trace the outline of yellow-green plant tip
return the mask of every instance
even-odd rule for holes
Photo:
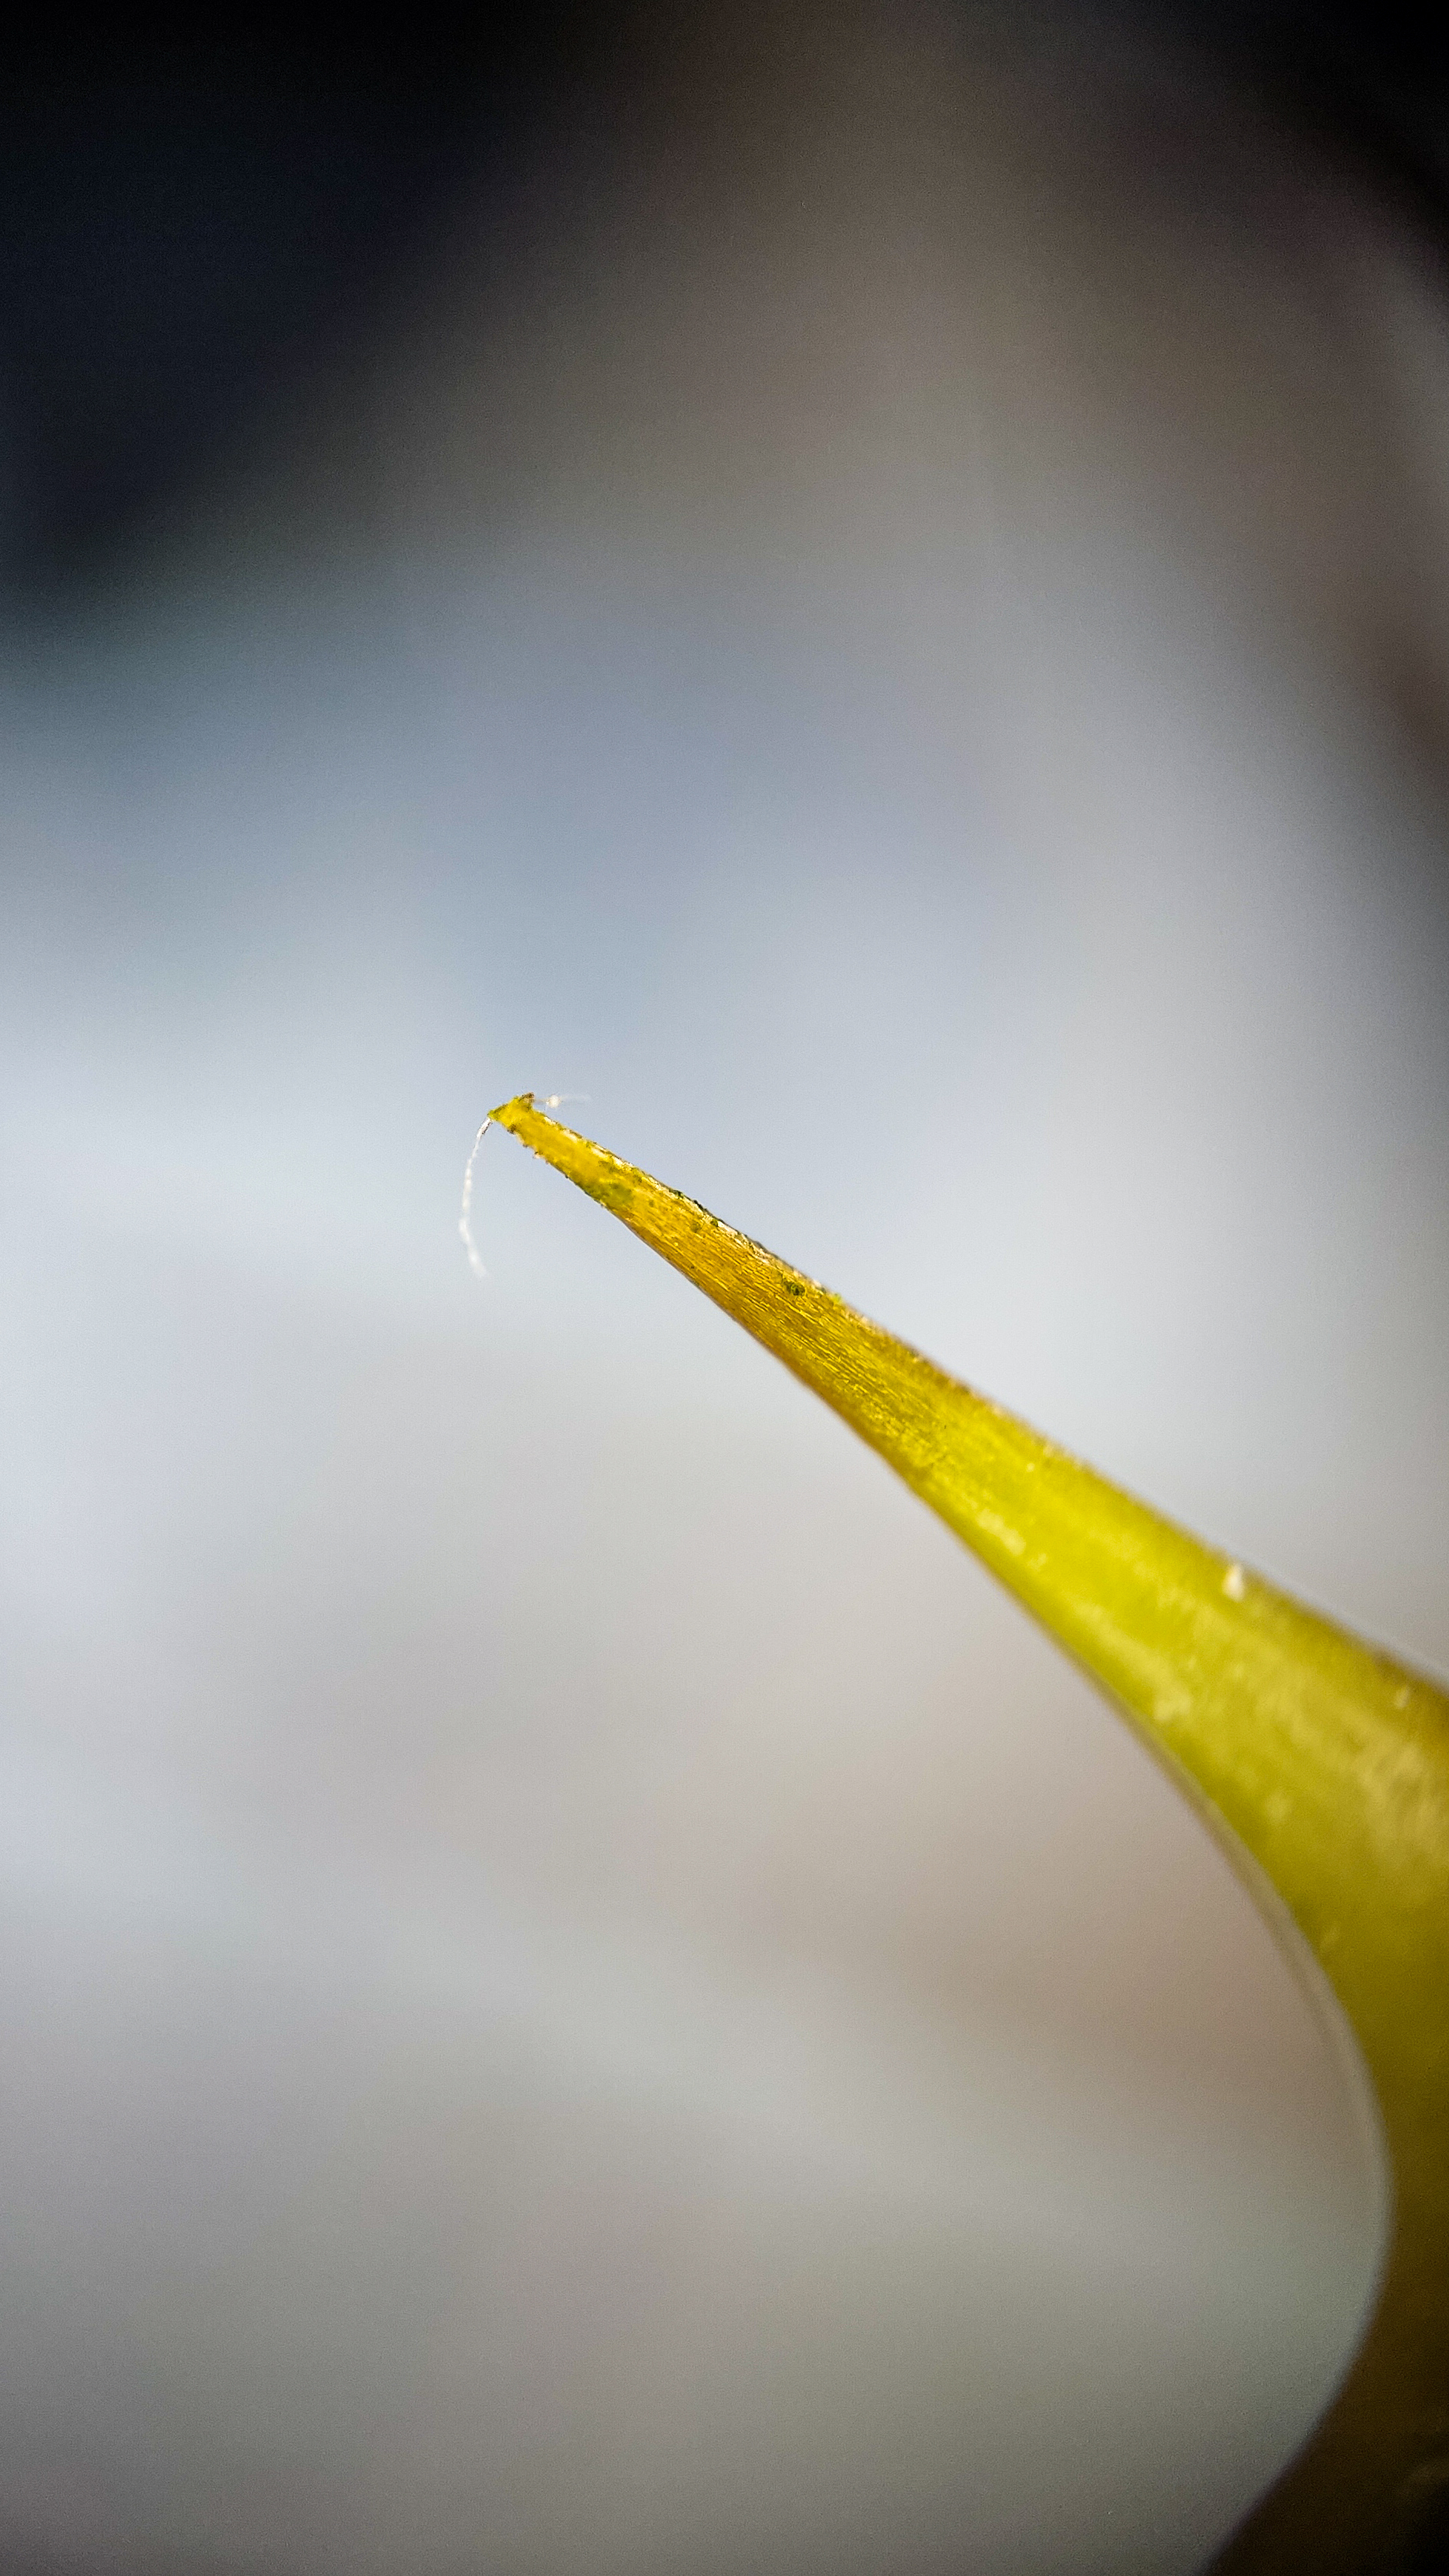
[[[1430,2528],[1449,2530],[1449,1697],[1440,1685],[1293,1600],[1238,1562],[1173,1525],[701,1207],[542,1113],[525,1094],[492,1113],[493,1120],[576,1183],[720,1305],[839,1413],[982,1559],[1116,1703],[1216,1831],[1290,1949],[1301,1934],[1346,2014],[1371,2074],[1393,2173],[1391,2246],[1374,2318],[1333,2404],[1304,2449],[1228,2545],[1223,2568],[1340,2576],[1430,2565]]]

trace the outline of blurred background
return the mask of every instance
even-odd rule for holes
[[[1355,2073],[1220,1856],[1116,1719],[876,1461],[692,1291],[500,1135],[477,1166],[478,1285],[455,1231],[462,1165],[482,1113],[522,1087],[582,1093],[577,1123],[696,1195],[1174,1514],[1421,1663],[1449,1666],[1449,609],[1449,59],[1390,11],[779,4],[494,13],[458,35],[41,39],[11,58],[0,114],[0,1119],[4,1153],[0,1909],[0,2565],[17,2576],[222,2576],[1187,2570],[1202,2563],[1324,2405],[1373,2294],[1384,2186]]]

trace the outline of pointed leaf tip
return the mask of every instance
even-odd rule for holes
[[[702,1207],[545,1114],[532,1094],[517,1095],[491,1118],[576,1183],[725,1310],[829,1404],[965,1542],[1103,1688],[1228,1848],[1280,1937],[1316,1960],[1322,2009],[1345,2011],[1371,2072],[1394,2170],[1395,2228],[1378,2310],[1338,2397],[1305,2449],[1227,2547],[1222,2570],[1348,2576],[1401,2547],[1414,2565],[1415,2519],[1449,2488],[1449,1713],[1445,1689],[1307,1608],[1126,1493]]]

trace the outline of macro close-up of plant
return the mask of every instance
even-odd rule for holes
[[[0,92],[0,2576],[1438,2576],[1449,2536],[1449,47],[1423,10],[1229,0],[544,0],[439,24],[24,28]]]
[[[772,1351],[883,1457],[1106,1690],[1220,1835],[1292,1951],[1302,1941],[1328,1986],[1319,2009],[1342,2009],[1370,2070],[1390,2164],[1393,2212],[1389,2259],[1364,2345],[1310,2445],[1218,2563],[1226,2568],[1355,2568],[1382,2560],[1425,2565],[1449,2532],[1449,2314],[1442,2294],[1449,2263],[1449,1693],[1291,1602],[1237,1562],[1196,1542],[687,1199],[559,1125],[524,1094],[490,1116],[617,1217]]]

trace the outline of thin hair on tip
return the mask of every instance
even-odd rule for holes
[[[493,1122],[491,1117],[485,1117],[477,1132],[465,1166],[458,1221],[458,1230],[473,1276],[481,1282],[487,1283],[489,1274],[479,1255],[471,1224],[474,1169],[483,1141]],[[552,1110],[568,1103],[589,1101],[590,1095],[571,1092],[561,1092],[542,1097],[531,1095],[537,1107]]]
[[[492,1123],[491,1118],[485,1117],[477,1132],[465,1166],[458,1221],[458,1231],[473,1275],[481,1282],[486,1282],[489,1274],[481,1260],[472,1232],[471,1217],[474,1167],[483,1141]]]

